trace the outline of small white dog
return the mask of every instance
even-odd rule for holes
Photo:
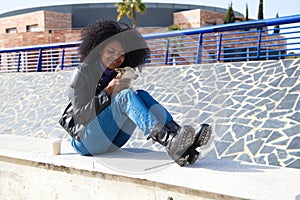
[[[129,67],[125,67],[123,68],[116,68],[115,71],[117,71],[119,74],[117,76],[121,75],[121,79],[128,78],[132,80],[136,80],[138,78],[138,74],[136,74],[136,72],[134,68]],[[129,88],[136,92],[131,86]]]
[[[123,68],[117,68],[114,70],[121,74],[121,79],[128,78],[134,80],[138,78],[138,73],[137,75],[134,69],[134,68],[129,67],[125,67]]]

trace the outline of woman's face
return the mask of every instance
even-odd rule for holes
[[[116,40],[114,40],[105,45],[101,54],[101,61],[104,66],[110,69],[114,69],[118,67],[124,62],[125,56],[125,52],[120,42]]]

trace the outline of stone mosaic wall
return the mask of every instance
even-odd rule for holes
[[[70,72],[63,72],[59,73],[0,73],[1,82],[0,93],[0,102],[1,100],[0,109],[1,113],[0,118],[0,134],[12,134],[23,135],[46,138],[57,137],[63,138],[68,138],[57,122],[68,99],[66,91],[68,81],[70,76]]]
[[[191,124],[197,129],[202,122],[210,123],[213,127],[214,131],[213,139],[205,146],[200,149],[202,154],[209,157],[244,161],[262,164],[300,168],[300,60],[283,60],[277,61],[211,64],[187,66],[166,66],[145,68],[139,79],[133,83],[133,88],[146,90],[150,93],[170,111],[176,121],[181,124]],[[0,74],[2,85],[0,89],[1,109],[0,122],[0,134],[13,134],[28,135],[36,137],[59,137],[69,139],[68,135],[60,128],[57,122],[67,100],[66,90],[71,72],[60,72],[56,73],[30,73]],[[162,150],[161,146],[146,140],[141,131],[137,130],[125,147],[151,148],[157,150]]]

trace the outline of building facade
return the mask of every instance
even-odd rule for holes
[[[24,46],[44,44],[53,43],[74,41],[79,39],[80,30],[72,30],[72,17],[70,14],[55,12],[51,12],[42,10],[44,11],[40,11],[8,17],[0,18],[0,48],[4,48]]]
[[[98,3],[94,4],[81,4],[39,7],[19,10],[0,14],[0,48],[4,48],[24,46],[43,44],[65,42],[76,41],[80,39],[80,30],[91,22],[101,18],[116,20],[118,14],[113,3]],[[142,34],[167,31],[167,27],[173,25],[177,25],[183,28],[197,28],[210,25],[222,24],[225,15],[226,9],[221,8],[197,5],[174,4],[158,3],[146,3],[147,8],[147,12],[143,15],[138,14],[138,29]],[[130,18],[122,17],[121,22],[131,24]],[[236,15],[242,17],[242,14],[236,12]]]

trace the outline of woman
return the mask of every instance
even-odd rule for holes
[[[211,133],[211,129],[209,125],[202,125],[200,131],[195,135],[194,129],[190,126],[179,126],[173,119],[169,112],[150,96],[147,92],[142,90],[134,91],[130,89],[130,79],[122,79],[115,69],[127,66],[140,69],[145,62],[149,55],[149,50],[144,39],[136,30],[126,27],[122,27],[119,23],[108,20],[99,20],[85,27],[82,32],[82,42],[79,48],[79,52],[82,63],[74,72],[71,81],[69,92],[69,97],[72,103],[74,112],[74,119],[80,130],[71,141],[73,148],[82,155],[97,155],[112,151],[122,147],[128,140],[137,126],[150,138],[165,146],[170,157],[181,166],[185,165],[187,162],[194,163],[198,157],[198,153],[195,149],[200,146],[207,143]]]

